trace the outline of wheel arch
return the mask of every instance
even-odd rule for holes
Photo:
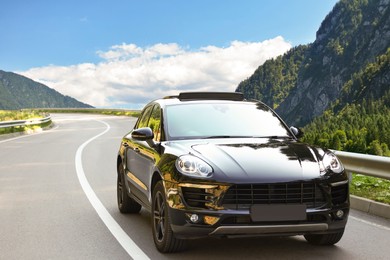
[[[153,194],[153,191],[158,181],[162,180],[162,178],[159,172],[157,171],[156,170],[153,174],[151,181],[150,190],[150,194]]]
[[[119,155],[117,157],[117,174],[119,174],[118,167],[119,169],[119,166],[123,161],[122,157]]]

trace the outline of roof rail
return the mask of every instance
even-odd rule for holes
[[[167,99],[178,98],[178,95],[169,95],[171,96],[167,96],[163,97],[163,99]]]
[[[179,100],[185,101],[186,100],[226,100],[239,101],[243,101],[244,97],[242,93],[236,92],[183,92],[178,95]]]

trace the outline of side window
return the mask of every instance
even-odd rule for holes
[[[154,141],[159,142],[161,138],[161,109],[159,105],[157,103],[153,108],[148,124],[148,128],[149,126],[152,130],[154,134]]]
[[[141,118],[140,118],[136,127],[137,128],[147,127],[148,125],[149,118],[152,110],[153,106],[148,106],[150,107],[145,108],[141,116]]]

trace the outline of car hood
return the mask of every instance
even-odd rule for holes
[[[258,139],[248,142],[217,142],[211,142],[192,145],[188,148],[196,153],[213,167],[214,171],[213,180],[223,182],[246,183],[288,182],[293,181],[314,179],[320,177],[320,172],[319,165],[315,150],[309,146],[295,141],[288,141],[273,139]]]

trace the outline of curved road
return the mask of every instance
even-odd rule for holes
[[[53,129],[37,134],[4,140],[0,140],[0,259],[176,259],[350,259],[390,259],[390,221],[368,215],[352,210],[344,237],[336,246],[326,247],[310,246],[301,236],[291,237],[272,237],[233,239],[205,239],[191,241],[188,251],[169,255],[160,254],[154,247],[151,231],[150,214],[143,210],[137,215],[123,215],[118,212],[116,204],[116,156],[121,137],[131,129],[135,122],[134,118],[76,114],[52,114],[55,125]]]

